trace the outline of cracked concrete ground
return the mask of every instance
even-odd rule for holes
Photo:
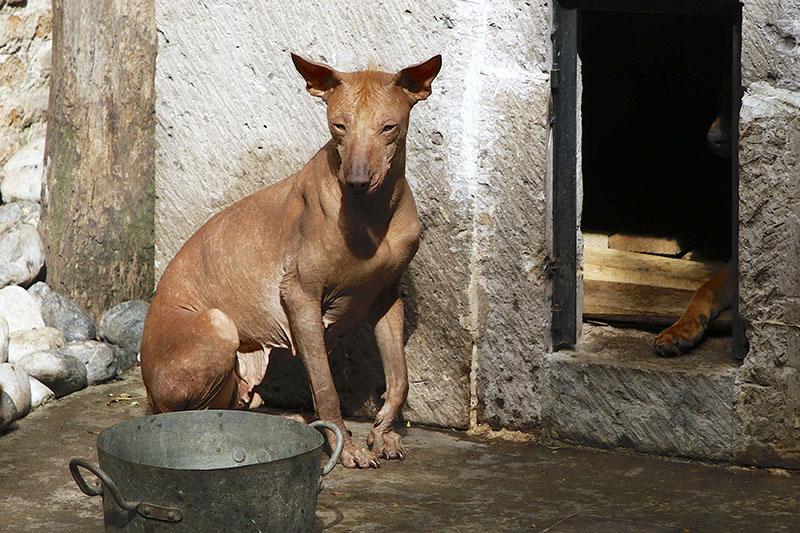
[[[319,527],[336,531],[536,531],[641,531],[674,531],[686,528],[692,531],[800,531],[800,473],[749,469],[571,447],[550,449],[532,444],[468,438],[464,433],[409,427],[405,441],[410,457],[404,462],[385,462],[380,470],[350,471],[338,467],[326,480],[317,511]],[[81,391],[33,412],[0,438],[0,531],[102,531],[102,506],[99,498],[90,498],[80,493],[68,473],[68,459],[79,455],[96,462],[95,440],[99,431],[122,420],[145,414],[144,391],[137,368],[121,380]],[[365,438],[369,424],[353,422],[349,425],[357,438]],[[108,403],[125,394],[134,399]]]

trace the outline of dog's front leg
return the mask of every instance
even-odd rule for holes
[[[343,466],[350,468],[360,468],[379,467],[379,461],[375,453],[362,446],[356,445],[352,440],[342,418],[339,399],[331,373],[326,350],[320,304],[320,299],[309,295],[302,287],[295,285],[281,285],[281,301],[286,312],[295,348],[305,367],[311,388],[316,414],[320,419],[334,423],[341,429],[345,442],[340,461]],[[332,450],[336,441],[332,432],[326,431]]]
[[[686,310],[676,323],[660,333],[653,343],[658,356],[669,357],[676,356],[688,351],[698,344],[703,337],[710,322],[719,315],[721,311],[732,305],[734,279],[732,266],[729,262],[721,270],[702,285],[694,294]]]
[[[384,398],[384,404],[377,415],[367,441],[369,448],[386,459],[405,459],[406,452],[401,445],[401,436],[394,431],[394,425],[397,415],[406,401],[408,390],[408,378],[403,339],[404,315],[403,305],[395,289],[386,294],[382,307],[378,301],[379,309],[389,309],[377,319],[374,331],[384,370],[387,389]]]

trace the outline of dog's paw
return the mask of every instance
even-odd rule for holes
[[[387,460],[396,459],[406,459],[407,453],[401,444],[401,436],[394,431],[383,432],[378,429],[373,428],[370,433],[367,440],[368,447],[381,457]]]
[[[347,468],[357,468],[361,469],[370,468],[380,468],[380,463],[377,454],[368,449],[351,442],[345,444],[339,459],[340,464]]]
[[[686,353],[692,349],[701,339],[705,330],[703,323],[699,321],[680,321],[662,332],[654,339],[654,347],[657,355],[663,357],[673,357]]]

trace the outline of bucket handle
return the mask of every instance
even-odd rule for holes
[[[331,472],[335,466],[337,464],[344,445],[344,439],[341,429],[333,423],[325,421],[319,420],[311,423],[310,426],[315,428],[322,432],[321,428],[329,430],[334,433],[336,438],[335,445],[328,463],[322,468],[321,475],[324,476]]]
[[[72,458],[69,463],[71,475],[82,492],[90,496],[103,495],[106,488],[118,506],[126,511],[135,511],[144,518],[170,522],[180,522],[184,516],[179,509],[159,506],[142,502],[128,501],[124,499],[113,480],[100,468],[81,458]],[[88,470],[98,478],[99,482],[95,481],[95,486],[91,488],[82,475],[77,467],[82,467]]]

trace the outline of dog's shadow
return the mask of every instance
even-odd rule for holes
[[[330,358],[331,369],[340,399],[343,416],[350,418],[364,419],[373,417],[384,403],[380,396],[385,392],[385,382],[383,369],[372,327],[367,324],[359,324],[334,341]],[[313,402],[306,372],[300,359],[292,356],[288,350],[272,350],[266,378],[258,388],[267,405],[273,407],[313,411]],[[407,271],[401,282],[401,296],[403,300],[405,313],[404,345],[417,328],[417,289]]]
[[[315,518],[315,522],[313,531],[316,532],[327,530],[337,525],[342,522],[344,518],[344,514],[338,507],[331,505],[317,504],[317,514]],[[328,515],[333,514],[332,518],[329,521],[326,516],[324,523],[320,514]]]

